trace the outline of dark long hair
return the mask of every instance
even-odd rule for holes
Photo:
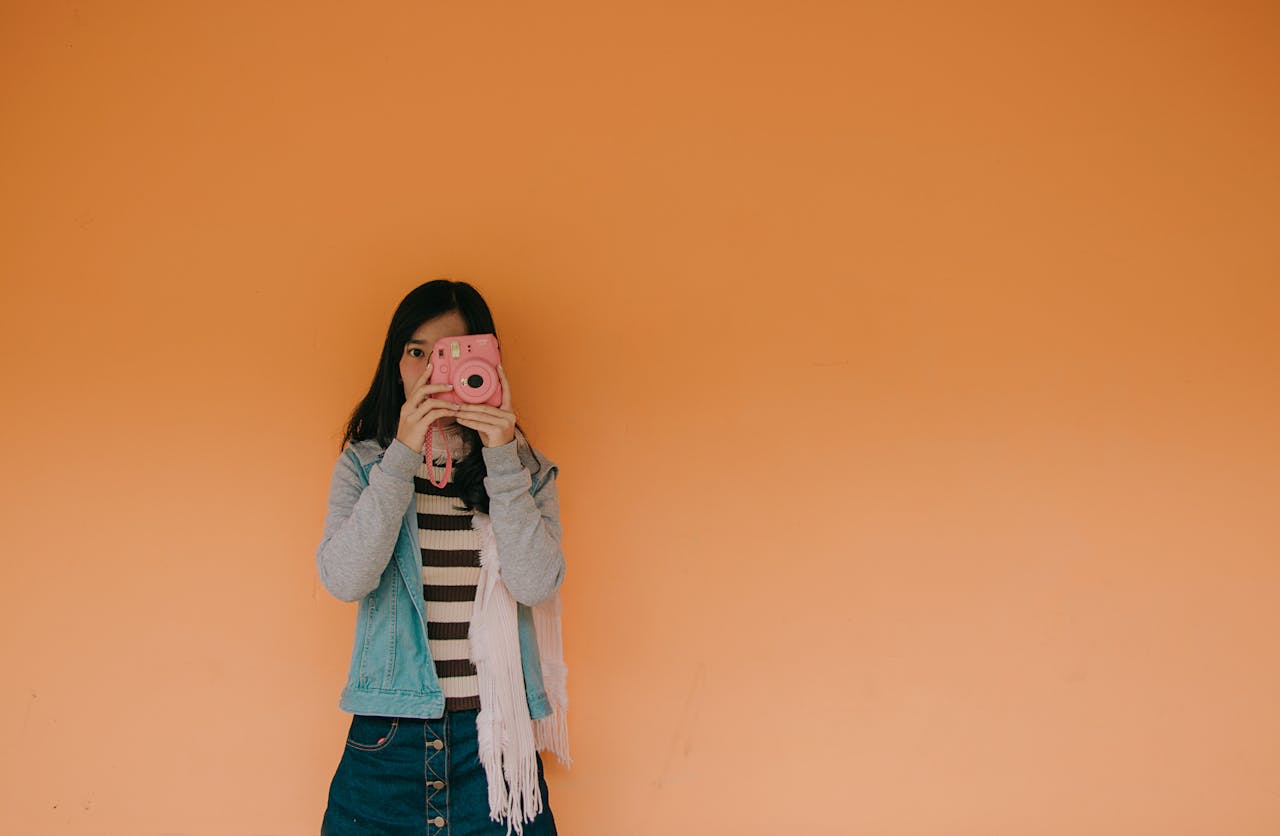
[[[476,289],[466,282],[438,279],[421,284],[406,295],[393,313],[376,370],[368,392],[352,412],[339,447],[344,448],[348,442],[375,439],[383,449],[389,446],[398,431],[400,411],[406,399],[399,377],[399,362],[407,342],[422,324],[438,316],[457,311],[465,322],[468,334],[492,333],[501,342],[488,305]],[[453,479],[459,488],[462,501],[468,510],[489,511],[489,498],[483,483],[486,471],[479,431],[458,424],[470,446],[470,452],[454,465]],[[525,435],[518,422],[516,426],[518,435]]]

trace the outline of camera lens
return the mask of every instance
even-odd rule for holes
[[[479,374],[472,374],[466,378],[466,382],[469,387],[475,389],[481,388],[484,384],[484,378]]]

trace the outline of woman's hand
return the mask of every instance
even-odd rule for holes
[[[484,404],[461,404],[455,414],[457,423],[480,432],[484,446],[490,447],[502,446],[515,438],[516,415],[511,409],[511,390],[503,368],[500,364],[498,372],[503,394],[501,406],[497,408]]]
[[[452,384],[428,384],[433,365],[429,363],[420,378],[416,381],[400,411],[400,417],[396,438],[407,447],[418,452],[423,451],[427,433],[432,423],[440,418],[455,414],[457,404],[432,398],[431,394],[448,391],[453,388]]]

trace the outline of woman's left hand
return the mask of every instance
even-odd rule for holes
[[[513,440],[515,436],[516,415],[511,409],[511,390],[503,368],[500,364],[497,369],[503,393],[501,406],[496,408],[485,404],[460,404],[455,414],[457,423],[479,432],[484,446],[489,447],[503,446]]]

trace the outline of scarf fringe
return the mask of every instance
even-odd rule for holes
[[[479,756],[487,777],[490,820],[507,822],[507,833],[522,834],[523,822],[531,821],[544,809],[537,773],[536,751],[550,749],[564,766],[571,765],[568,749],[566,667],[563,662],[560,621],[561,602],[558,592],[546,602],[532,608],[534,625],[551,715],[536,720],[530,719],[520,654],[516,603],[502,581],[491,523],[487,515],[476,512],[473,525],[482,532],[480,554],[481,572],[470,630],[471,660],[476,664],[481,706],[476,719]]]
[[[570,767],[572,762],[569,752],[567,718],[568,701],[567,688],[567,669],[563,661],[561,622],[561,599],[558,591],[550,600],[533,608],[533,619],[543,674],[544,685],[552,713],[533,721],[536,745],[539,750],[550,750],[564,767]]]

